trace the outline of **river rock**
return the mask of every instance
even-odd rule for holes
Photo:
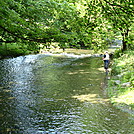
[[[125,87],[129,87],[131,85],[130,82],[125,82],[127,83],[123,83],[122,86]]]
[[[119,78],[120,78],[124,75],[120,74],[116,76],[118,77]]]
[[[116,80],[113,82],[117,85],[118,85],[122,82],[120,80]]]
[[[108,80],[110,80],[110,77],[107,77]]]

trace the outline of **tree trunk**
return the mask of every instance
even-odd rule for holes
[[[125,41],[125,37],[123,37],[123,41],[122,42],[123,44],[122,51],[125,51],[127,48],[127,41]]]
[[[122,50],[123,51],[127,50],[128,46],[127,48],[128,42],[128,34],[129,30],[127,29],[126,31],[121,33],[123,38],[122,43],[123,41],[123,45]]]

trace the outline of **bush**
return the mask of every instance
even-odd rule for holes
[[[112,62],[112,78],[108,83],[108,89],[107,87],[108,94],[111,99],[112,103],[119,105],[121,104],[125,105],[129,105],[133,110],[134,106],[134,96],[133,98],[134,90],[134,61],[133,54],[134,56],[134,51],[127,51],[122,54],[120,54],[118,52],[118,56],[120,55],[120,57],[118,58],[114,58],[114,60]]]

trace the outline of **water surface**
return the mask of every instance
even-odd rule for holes
[[[102,62],[100,58],[81,58],[57,57],[42,55],[30,55],[26,56],[21,56],[16,58],[10,59],[5,59],[0,61],[0,105],[0,132],[3,134],[9,133],[16,134],[133,134],[134,130],[134,126],[131,122],[130,115],[119,110],[112,106],[109,102],[105,89],[106,77],[104,72],[99,70],[100,67],[102,67]]]

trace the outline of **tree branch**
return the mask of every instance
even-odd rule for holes
[[[0,43],[15,43],[15,41],[14,40],[10,41],[4,41],[1,39],[0,38]]]
[[[125,20],[123,19],[124,18],[120,17],[120,12],[117,11],[119,10],[116,10],[115,6],[119,6],[117,5],[112,4],[106,0],[104,0],[108,5],[106,6],[110,5],[113,10],[113,15],[115,16],[114,19],[115,23],[116,21],[115,17],[117,17],[122,23],[127,25],[127,26],[127,28],[129,24],[130,25],[130,23],[128,24],[126,24],[126,20],[125,22],[126,19],[127,21],[126,15],[125,17],[124,15]],[[100,2],[103,9],[104,10],[105,10],[105,11],[109,18],[109,12],[107,12],[107,8],[106,10],[105,7],[102,2],[101,0]],[[121,7],[123,6],[118,5]],[[110,13],[112,14],[111,11]],[[123,10],[123,12],[124,12],[124,11]],[[113,21],[113,20],[112,19],[112,21]]]
[[[123,6],[116,4],[116,5],[109,2],[110,1],[104,0],[105,2],[111,6],[115,7],[119,7],[122,11],[128,14],[129,13],[130,13],[134,12],[134,10],[132,8],[132,12],[127,10],[127,12],[124,6],[123,8]]]
[[[0,28],[7,32],[8,33],[9,33],[14,36],[18,38],[23,40],[35,42],[42,43],[46,43],[46,38],[37,39],[33,38],[35,39],[29,38],[25,38],[21,36],[18,35],[20,34],[16,34],[11,31],[0,25]],[[8,43],[10,42],[8,41],[7,41]],[[5,40],[5,42],[6,42],[6,41]]]

